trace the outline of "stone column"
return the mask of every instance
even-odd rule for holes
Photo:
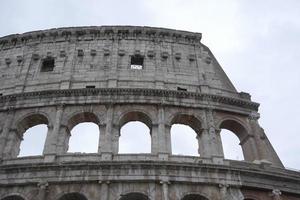
[[[254,135],[250,134],[248,135],[240,141],[240,144],[243,150],[244,158],[245,160],[250,161],[258,160],[259,159],[259,155],[258,154],[254,137]]]
[[[9,128],[6,137],[5,148],[3,152],[3,158],[16,158],[18,155],[20,151],[20,146],[21,142],[23,139],[22,135],[20,135],[16,129]]]
[[[167,158],[171,153],[171,144],[170,127],[166,125],[165,118],[165,112],[163,107],[161,105],[158,110],[158,118],[157,131],[157,135],[154,135],[153,140],[152,142],[156,145],[153,145],[157,148],[156,150],[158,154],[158,156],[164,159],[168,159]],[[152,133],[155,134],[155,132]]]
[[[101,133],[103,133],[100,138],[100,143],[99,143],[101,150],[101,156],[103,160],[111,160],[113,154],[117,154],[118,152],[118,137],[115,136],[119,134],[117,129],[116,128],[113,123],[113,118],[114,110],[113,105],[110,105],[107,110],[106,119],[105,131]]]
[[[202,126],[204,127],[198,137],[199,145],[199,149],[201,157],[211,158],[212,157],[224,157],[221,140],[220,135],[220,130],[219,130],[215,127],[213,115],[212,110],[207,110],[205,113],[205,124]]]
[[[36,198],[34,199],[39,200],[45,200],[46,198],[46,197],[48,190],[48,186],[49,186],[48,182],[42,182],[38,183],[38,186],[39,190]]]
[[[61,124],[59,130],[57,141],[56,154],[59,155],[65,154],[68,151],[68,147],[69,139],[71,135],[69,128],[65,125]]]
[[[98,153],[101,154],[103,146],[105,145],[104,142],[105,142],[104,140],[104,136],[106,128],[106,124],[98,124],[99,128],[100,136],[99,134],[98,149]]]
[[[282,194],[280,190],[279,189],[275,189],[273,190],[271,195],[273,200],[281,200],[281,194]]]
[[[109,187],[110,181],[99,181],[99,182],[101,189],[100,188],[101,194],[101,200],[108,200],[109,198]]]
[[[157,124],[152,124],[151,133],[150,132],[151,136],[151,154],[157,155],[159,152],[159,134],[158,132],[159,128],[158,130],[159,125]]]
[[[171,183],[167,181],[160,181],[160,183],[162,186],[162,200],[169,200],[168,187],[168,185]]]
[[[228,185],[226,184],[219,184],[220,194],[220,196],[222,200],[226,200],[227,198],[227,191]]]
[[[53,127],[52,125],[48,125],[48,131],[45,143],[45,147],[43,153],[45,155],[56,155],[59,151],[59,153],[63,153],[62,150],[62,148],[58,142],[59,136],[60,138],[61,121],[63,113],[63,109],[64,109],[63,105],[59,105],[56,110],[55,121],[53,121]]]
[[[3,157],[3,154],[7,145],[6,146],[7,140],[7,139],[9,132],[10,128],[12,125],[13,120],[14,116],[14,112],[15,113],[13,109],[9,109],[7,112],[7,116],[6,116],[4,124],[1,131],[0,140],[0,161]]]
[[[253,115],[249,117],[249,122],[251,129],[252,134],[254,135],[253,140],[255,140],[255,149],[257,149],[257,154],[258,154],[256,159],[259,160],[266,160],[279,167],[284,167],[282,163],[274,149],[267,137],[264,131],[260,126],[258,122],[258,116],[253,114]]]

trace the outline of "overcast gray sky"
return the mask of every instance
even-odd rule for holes
[[[2,0],[0,10],[0,36],[28,31],[68,26],[113,25],[141,25],[171,28],[199,32],[203,34],[202,42],[210,48],[235,86],[238,90],[251,93],[253,100],[261,104],[260,109],[261,117],[260,122],[271,142],[282,160],[287,167],[300,168],[300,131],[297,126],[300,122],[300,103],[299,99],[300,79],[300,68],[299,64],[300,52],[300,1],[296,0],[253,0],[249,1],[243,0],[132,0],[112,0],[108,1],[98,0],[14,0],[7,1]]]

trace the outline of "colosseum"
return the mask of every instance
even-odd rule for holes
[[[300,172],[285,169],[259,123],[258,103],[251,101],[250,94],[237,91],[208,47],[201,43],[201,33],[190,32],[160,28],[127,26],[61,28],[11,35],[0,38],[0,106],[0,200],[7,200],[300,200]],[[150,129],[151,141],[151,152],[139,154],[119,154],[120,129],[123,125],[133,121],[140,121]],[[69,153],[68,149],[71,129],[83,121],[96,123],[101,133],[97,153]],[[172,155],[170,129],[173,124],[184,124],[196,131],[199,156]],[[47,124],[48,130],[42,155],[18,157],[25,130],[40,124]],[[243,161],[225,159],[220,134],[221,129],[231,130],[239,139],[244,157]]]

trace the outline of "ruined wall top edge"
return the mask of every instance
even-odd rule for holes
[[[238,98],[242,97],[234,87],[209,49],[200,42],[202,35],[198,33],[160,28],[129,26],[101,26],[99,27],[76,27],[52,29],[8,36],[0,38],[0,91],[1,95],[49,90],[93,88],[144,88],[174,90],[182,90],[190,92],[197,92]],[[250,95],[243,92],[242,96],[248,96],[250,101]]]

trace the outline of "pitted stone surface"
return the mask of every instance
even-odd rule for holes
[[[0,39],[0,159],[0,200],[53,200],[138,200],[196,200],[243,199],[247,200],[300,199],[300,173],[284,169],[282,164],[263,130],[258,123],[259,115],[258,110],[259,104],[251,101],[250,94],[236,90],[209,49],[201,43],[201,34],[160,28],[124,26],[61,28],[7,36]],[[129,121],[141,121],[149,127],[151,134],[151,154],[118,154],[120,128]],[[97,154],[67,153],[70,133],[73,127],[82,122],[92,122],[98,125],[101,133]],[[178,123],[187,125],[194,129],[197,134],[200,157],[172,155],[170,132],[171,126]],[[29,128],[39,124],[48,124],[48,131],[43,155],[17,158],[24,132]],[[234,161],[224,159],[220,135],[220,129],[227,129],[235,133],[240,141],[245,161]]]

